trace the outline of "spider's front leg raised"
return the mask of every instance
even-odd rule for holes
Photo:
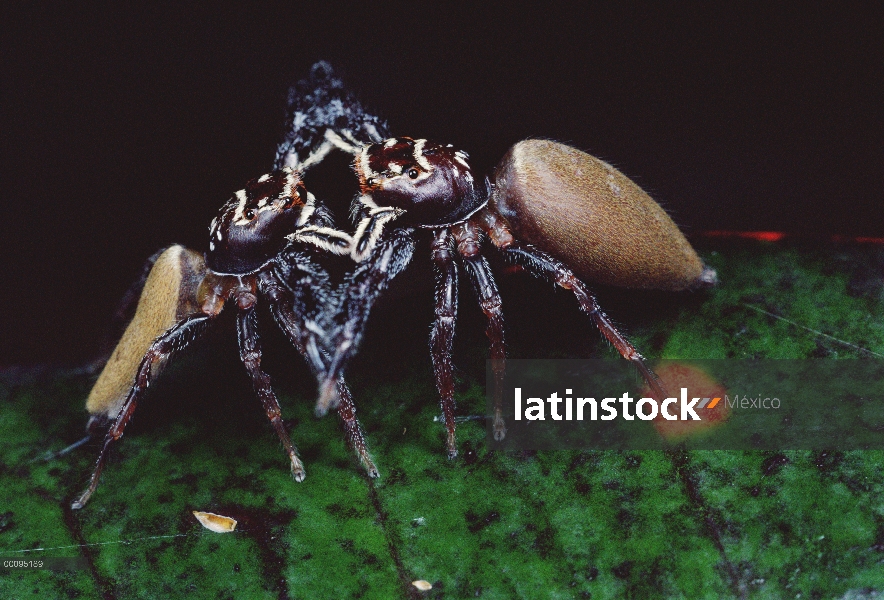
[[[394,278],[405,269],[413,256],[415,244],[413,229],[406,228],[391,230],[382,237],[378,236],[367,259],[358,264],[342,285],[339,295],[339,304],[334,312],[336,316],[332,335],[328,339],[328,349],[331,359],[321,386],[316,409],[317,414],[324,414],[336,401],[336,387],[352,357],[357,351],[366,327],[369,314],[373,305]],[[360,240],[354,240],[355,245]]]
[[[299,259],[292,256],[294,251],[290,249],[276,269],[266,271],[259,274],[259,285],[262,294],[268,298],[270,310],[277,324],[293,345],[305,359],[319,381],[324,376],[330,361],[329,355],[317,341],[327,337],[326,330],[315,321],[323,314],[319,309],[328,301],[327,294],[321,294],[322,298],[317,298],[317,290],[326,290],[326,273],[319,271],[315,264],[303,257]],[[379,477],[379,473],[368,450],[364,435],[356,417],[356,409],[349,388],[342,377],[337,380],[337,393],[340,399],[337,409],[343,423],[347,441],[356,452],[368,475],[373,478]],[[297,265],[298,275],[293,275],[294,265]]]
[[[322,161],[335,148],[351,154],[356,153],[364,143],[379,142],[388,136],[388,127],[384,120],[370,113],[354,94],[347,90],[343,82],[327,62],[321,61],[313,65],[309,77],[296,83],[289,91],[284,139],[278,146],[275,164],[276,169],[287,167],[303,172]]]
[[[327,223],[303,227],[287,237],[291,242],[308,245],[335,255],[349,255],[359,262],[373,254],[372,259],[364,262],[361,268],[357,267],[342,286],[343,291],[340,295],[340,305],[334,310],[327,308],[326,313],[338,315],[338,322],[333,333],[322,332],[318,337],[326,343],[321,351],[316,344],[317,336],[312,336],[303,346],[321,377],[316,413],[321,416],[342,401],[338,383],[350,357],[355,351],[369,313],[374,301],[391,280],[407,265],[412,253],[413,243],[402,236],[395,236],[383,244],[379,244],[385,225],[403,213],[395,209],[378,209],[368,199],[369,206],[363,206],[366,216],[361,220],[353,236],[338,230]]]

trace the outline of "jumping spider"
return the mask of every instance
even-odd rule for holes
[[[330,366],[319,342],[325,335],[325,320],[329,286],[327,276],[303,247],[286,239],[287,235],[304,227],[328,227],[332,223],[329,214],[303,186],[299,173],[287,167],[252,180],[223,205],[211,226],[209,248],[204,262],[199,254],[175,246],[156,262],[164,268],[177,264],[183,269],[176,274],[179,283],[168,290],[169,298],[156,288],[141,296],[147,307],[190,306],[177,321],[152,342],[137,367],[137,373],[125,397],[95,396],[104,399],[87,406],[92,414],[91,430],[100,422],[113,419],[87,489],[71,506],[76,509],[82,508],[96,489],[111,444],[122,437],[125,428],[154,375],[154,366],[199,338],[229,303],[235,306],[240,358],[250,377],[255,391],[290,460],[292,473],[296,481],[304,480],[305,471],[282,421],[280,407],[268,376],[262,369],[256,308],[260,300],[266,302],[277,324],[305,358],[315,374],[325,373]],[[349,391],[340,378],[334,386],[340,398],[339,411],[349,438],[370,476],[377,476],[377,470],[366,449]],[[130,351],[122,341],[110,363],[131,379],[130,370],[121,356]],[[179,295],[193,296],[193,302],[182,302]],[[162,275],[159,281],[166,282],[176,278]],[[137,326],[148,332],[152,328],[142,323]]]
[[[506,430],[501,414],[501,392],[505,353],[501,297],[483,250],[484,240],[540,278],[548,278],[574,294],[581,308],[622,356],[633,363],[658,397],[666,395],[639,353],[604,314],[583,279],[623,287],[677,290],[714,284],[717,276],[702,261],[664,210],[633,182],[607,163],[568,146],[545,140],[526,140],[513,146],[494,171],[493,178],[475,179],[465,151],[422,139],[399,137],[364,146],[355,157],[353,166],[361,187],[352,209],[358,224],[353,236],[324,226],[305,226],[289,237],[349,256],[359,264],[343,297],[339,321],[330,349],[333,357],[318,399],[319,412],[334,404],[335,383],[357,349],[373,302],[413,256],[416,230],[425,229],[432,233],[431,254],[436,269],[435,320],[429,342],[446,430],[448,456],[456,457],[452,364],[451,353],[457,309],[458,265],[466,270],[486,319],[496,390],[493,429],[496,440],[503,439]]]

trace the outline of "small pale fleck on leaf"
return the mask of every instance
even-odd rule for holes
[[[432,589],[432,584],[425,580],[417,580],[412,582],[412,585],[416,588],[421,591],[427,591]]]
[[[214,532],[221,533],[225,533],[234,531],[237,524],[235,519],[212,513],[197,511],[193,511],[193,514],[200,523],[206,528]]]

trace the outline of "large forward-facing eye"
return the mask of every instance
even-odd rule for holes
[[[250,221],[254,219],[256,215],[256,213],[254,209],[248,208],[244,213],[245,218]]]
[[[412,167],[407,170],[407,174],[409,178],[413,179],[417,179],[420,175],[420,171],[416,168]]]
[[[283,210],[291,208],[297,204],[301,204],[306,205],[307,195],[306,191],[302,189],[298,188],[289,196],[285,200],[281,207]]]

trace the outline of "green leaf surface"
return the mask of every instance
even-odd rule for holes
[[[338,419],[313,417],[313,388],[295,354],[284,347],[276,361],[267,356],[290,431],[309,472],[303,484],[293,482],[279,444],[250,389],[229,340],[210,343],[170,367],[151,390],[110,461],[95,495],[83,510],[71,511],[69,503],[84,487],[99,448],[97,442],[49,462],[43,456],[80,438],[85,419],[83,404],[92,380],[80,374],[53,368],[4,370],[0,380],[0,554],[3,558],[86,557],[87,571],[0,571],[0,598],[15,598],[436,598],[862,598],[884,590],[884,456],[878,451],[656,452],[569,451],[511,454],[489,451],[482,420],[466,420],[458,426],[459,458],[447,460],[425,339],[431,301],[422,292],[380,308],[350,377],[361,419],[382,478],[369,480],[344,442]],[[706,261],[718,270],[722,285],[710,292],[678,294],[600,290],[600,301],[645,355],[654,358],[884,358],[884,254],[876,247],[719,242],[702,249]],[[613,356],[569,298],[518,274],[501,278],[512,357]],[[484,412],[482,320],[465,293],[456,354],[460,416]],[[234,533],[215,534],[197,524],[192,510],[220,513],[239,520]],[[413,318],[398,314],[403,304],[426,307]],[[432,590],[419,592],[413,580],[430,581]]]

